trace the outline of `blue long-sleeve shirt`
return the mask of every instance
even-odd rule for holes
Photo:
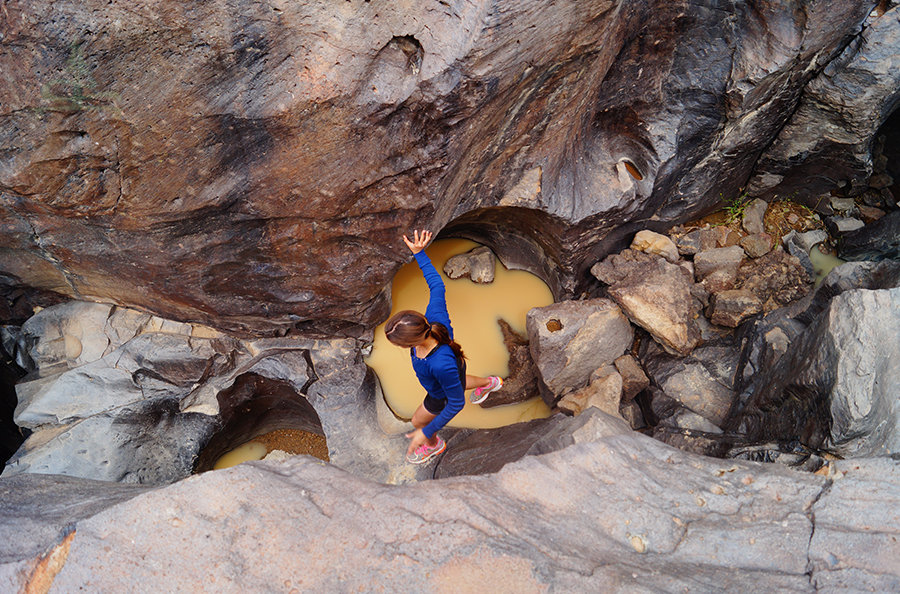
[[[442,344],[435,347],[425,358],[420,358],[415,355],[415,349],[410,349],[412,365],[418,379],[421,384],[434,399],[447,399],[447,405],[430,423],[423,428],[423,433],[430,439],[465,407],[464,386],[461,381],[459,366],[456,355],[450,345]],[[446,291],[442,279],[423,250],[414,255],[429,288],[429,303],[424,314],[428,321],[440,323],[447,327],[451,340],[454,336],[446,302]]]

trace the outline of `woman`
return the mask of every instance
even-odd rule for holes
[[[485,378],[466,375],[465,357],[461,348],[453,339],[453,331],[447,309],[444,283],[424,251],[432,236],[432,232],[415,230],[412,242],[405,234],[403,240],[412,252],[426,280],[429,290],[429,303],[424,314],[410,310],[401,311],[390,318],[385,327],[385,335],[392,344],[409,349],[413,368],[421,384],[427,391],[425,399],[415,412],[411,421],[416,431],[406,435],[410,442],[407,453],[407,462],[422,464],[446,450],[446,444],[436,433],[463,409],[465,402],[464,390],[475,389],[470,400],[477,405],[502,386],[500,377]]]

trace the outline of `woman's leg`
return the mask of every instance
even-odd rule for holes
[[[424,404],[420,404],[416,411],[415,411],[411,421],[414,427],[418,429],[422,429],[432,420],[437,416],[429,412],[424,406]],[[437,435],[435,434],[431,439],[426,441],[429,447],[434,447],[437,443]]]
[[[490,385],[490,379],[471,375],[466,375],[466,381],[465,390],[469,390],[481,387],[486,387]]]

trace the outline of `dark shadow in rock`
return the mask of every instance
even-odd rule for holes
[[[900,211],[894,211],[876,221],[857,230],[844,234],[841,239],[838,252],[840,258],[851,261],[861,261],[865,260],[878,261],[889,259],[900,259]]]
[[[251,373],[238,376],[233,386],[219,393],[218,398],[220,409],[220,428],[203,448],[194,465],[195,473],[211,470],[222,455],[260,435],[280,429],[292,429],[305,431],[324,437],[324,432],[318,415],[310,403],[287,383]]]
[[[17,403],[15,384],[25,375],[25,371],[17,365],[0,349],[0,467],[6,464],[25,439],[21,429],[13,422],[13,416]]]
[[[588,434],[616,434],[630,432],[630,428],[622,421],[593,408],[580,415],[573,417],[558,413],[544,419],[538,419],[494,429],[479,430],[458,434],[448,445],[448,450],[442,457],[434,473],[434,478],[445,478],[455,476],[487,474],[499,471],[505,465],[520,459],[527,455],[538,455],[557,451],[586,439],[575,435],[585,428]]]

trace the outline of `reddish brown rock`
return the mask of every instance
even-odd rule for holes
[[[870,10],[870,1],[816,2],[801,14],[766,1],[737,14],[655,0],[612,10],[605,0],[546,4],[537,0],[463,3],[290,3],[7,0],[0,23],[4,51],[0,56],[0,267],[7,285],[47,290],[78,298],[127,305],[183,321],[200,322],[238,334],[357,334],[383,320],[389,312],[389,282],[409,256],[398,235],[418,227],[481,239],[506,263],[535,271],[549,282],[558,300],[580,294],[589,266],[651,220],[658,230],[715,208],[723,195],[736,195],[755,166],[752,156],[772,144],[811,78],[841,51]]]

